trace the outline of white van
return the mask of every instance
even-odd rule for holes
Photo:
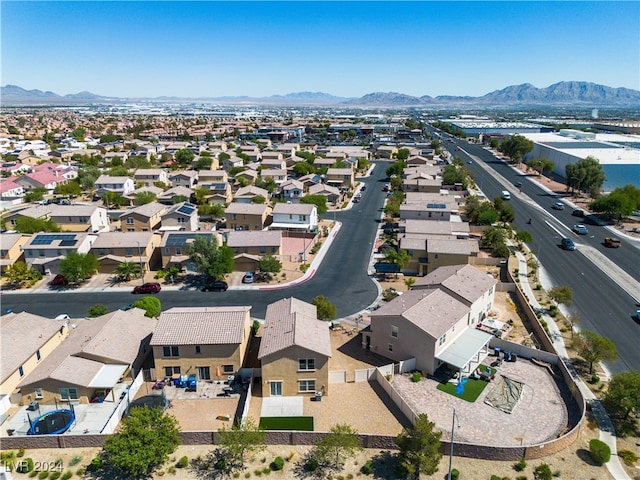
[[[501,192],[501,196],[503,200],[509,200],[511,199],[510,192],[509,192],[505,190]]]

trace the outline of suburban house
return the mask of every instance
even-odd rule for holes
[[[132,178],[124,176],[114,176],[102,175],[95,181],[96,196],[101,197],[106,192],[116,193],[123,196],[126,195],[135,190],[135,184]]]
[[[33,234],[29,241],[24,245],[25,259],[28,265],[40,271],[44,274],[50,273],[58,273],[59,267],[59,260],[66,257],[70,252],[84,253],[88,253],[97,236],[92,234],[81,232],[83,233],[43,233]]]
[[[160,243],[160,248],[162,260],[162,268],[168,268],[171,266],[176,266],[182,269],[185,268],[189,271],[193,271],[187,251],[190,244],[194,241],[195,237],[216,238],[218,245],[222,245],[222,240],[220,235],[209,232],[165,232]]]
[[[127,262],[134,263],[141,266],[143,272],[147,272],[155,268],[159,262],[160,257],[158,248],[162,237],[158,234],[150,232],[107,232],[99,234],[92,245],[90,252],[98,257],[100,264],[100,273],[113,274],[118,265]]]
[[[442,178],[428,178],[419,177],[408,179],[410,178],[403,179],[402,186],[402,190],[405,192],[414,192],[437,193],[441,190],[442,186]]]
[[[350,189],[355,186],[355,175],[353,169],[349,168],[329,168],[327,172],[327,183],[340,188]]]
[[[11,226],[13,229],[17,224],[17,220],[22,217],[28,217],[36,219],[48,219],[53,205],[32,205],[28,204],[23,207],[9,212],[3,217],[7,226]]]
[[[186,202],[182,202],[169,207],[162,216],[162,229],[166,229],[188,231],[197,231],[199,227],[199,219],[197,207],[196,205]]]
[[[450,199],[444,197],[440,200],[424,203],[409,203],[407,200],[400,205],[400,218],[403,220],[407,219],[438,220],[449,221],[452,217],[459,214],[459,203],[452,198]]]
[[[398,152],[398,148],[394,146],[384,145],[380,145],[376,150],[375,154],[377,158],[389,159],[393,157]]]
[[[199,181],[199,172],[196,170],[183,170],[179,171],[176,171],[170,174],[169,175],[169,181],[173,187],[185,187],[191,189],[195,188]]]
[[[248,184],[254,184],[258,178],[259,175],[257,171],[250,168],[246,168],[246,169],[236,174],[234,178],[238,184],[242,181]]]
[[[134,179],[136,183],[142,183],[145,187],[154,186],[156,182],[161,182],[165,185],[169,186],[169,179],[168,175],[166,171],[162,169],[137,169],[134,175]]]
[[[8,178],[4,178],[0,179],[0,197],[4,200],[8,200],[20,198],[24,196],[25,192],[24,186],[20,185],[15,181],[18,177]]]
[[[20,176],[15,179],[15,183],[21,186],[26,190],[31,190],[37,188],[45,188],[48,192],[53,192],[57,186],[67,183],[68,179],[66,178],[57,171],[42,171],[38,172],[28,173],[27,174]]]
[[[286,169],[287,165],[285,161],[281,152],[262,152],[262,158],[261,165],[266,168],[273,169]]]
[[[155,202],[150,203],[133,208],[120,215],[121,230],[128,232],[141,232],[151,231],[159,228],[161,223],[161,219],[166,210],[167,206]]]
[[[318,220],[317,206],[313,204],[293,203],[277,203],[273,210],[273,222],[269,228],[271,229],[313,231],[317,230]]]
[[[225,217],[227,228],[235,230],[263,230],[267,227],[270,220],[270,214],[271,210],[269,206],[265,204],[250,204],[233,202],[228,205],[225,211]]]
[[[399,243],[400,248],[408,252],[410,260],[403,268],[401,272],[415,275],[422,276],[430,273],[439,267],[463,264],[469,263],[471,257],[477,257],[479,250],[478,240],[472,239],[459,239],[454,236],[441,235],[407,234],[400,234]]]
[[[238,189],[234,196],[234,202],[241,203],[251,203],[255,201],[258,197],[262,197],[265,201],[269,200],[271,196],[267,190],[253,185],[248,185]]]
[[[266,181],[270,177],[275,183],[279,185],[283,183],[287,180],[287,169],[269,169],[265,168],[260,171],[260,175],[262,179]]]
[[[194,192],[191,188],[189,188],[182,186],[175,186],[161,193],[157,197],[157,201],[165,205],[172,205],[175,197],[183,197],[189,200],[192,196]]]
[[[258,357],[261,362],[262,382],[262,397],[275,396],[295,396],[303,394],[315,395],[317,391],[322,395],[329,395],[329,360],[332,353],[328,324],[318,319],[316,306],[291,297],[271,304],[267,307]]]
[[[33,400],[46,404],[66,402],[87,404],[98,397],[115,402],[119,399],[109,398],[108,392],[112,391],[115,385],[136,376],[142,364],[151,351],[149,343],[156,320],[145,316],[145,311],[137,308],[133,308],[126,311],[118,310],[96,318],[73,320],[68,337],[44,359],[39,364],[19,385],[23,405]]]
[[[250,160],[254,162],[260,161],[261,157],[261,153],[259,147],[255,145],[242,145],[239,147],[242,153],[243,154],[249,156]]]
[[[129,157],[127,152],[122,152],[110,151],[112,152],[107,152],[103,155],[103,159],[105,164],[110,164],[114,161],[113,160],[117,158],[121,160],[123,165],[126,161],[127,161]]]
[[[217,182],[215,183],[201,183],[198,188],[205,188],[209,190],[209,192],[206,196],[208,203],[215,204],[223,204],[230,203],[233,199],[232,189],[230,184],[227,182]]]
[[[137,188],[133,191],[123,197],[129,200],[129,206],[132,206],[136,204],[136,197],[140,194],[152,194],[155,198],[155,199],[165,191],[161,188],[152,185],[150,186],[144,186]]]
[[[419,234],[432,236],[436,236],[440,235],[449,237],[450,236],[461,239],[468,238],[470,234],[470,227],[468,222],[447,221],[433,220],[428,221],[412,219],[399,222],[399,234]]]
[[[0,362],[0,394],[9,395],[15,393],[18,385],[25,378],[45,359],[56,349],[69,333],[69,327],[62,322],[25,312],[17,313],[10,312],[0,316],[0,341],[2,352],[2,362]]]
[[[321,195],[325,197],[329,203],[337,203],[340,199],[341,195],[339,189],[330,185],[320,183],[311,185],[308,189],[308,195]]]
[[[244,164],[244,160],[236,155],[232,155],[228,158],[223,160],[222,162],[222,166],[223,168],[228,169],[235,167],[242,167]]]
[[[24,261],[24,247],[30,239],[30,235],[26,235],[18,233],[3,233],[0,237],[0,267],[3,273],[6,268],[18,261]]]
[[[109,231],[109,219],[106,208],[93,205],[82,205],[77,204],[73,205],[47,205],[50,209],[49,218],[55,222],[63,231],[80,232],[91,232],[95,233]]]
[[[229,231],[227,235],[226,245],[234,250],[235,254],[247,254],[261,256],[266,255],[270,255],[278,257],[282,254],[282,231]]]
[[[324,168],[328,168],[326,169],[332,168],[335,163],[336,163],[336,159],[332,158],[318,157],[314,159],[313,164],[314,168],[319,169]]]
[[[416,368],[432,376],[439,366],[445,363],[462,372],[469,372],[472,365],[482,362],[488,351],[488,344],[493,335],[477,329],[478,323],[482,321],[492,308],[497,280],[470,265],[458,265],[439,268],[416,282],[411,290],[383,305],[371,314],[371,325],[363,331],[363,346],[371,351],[397,361],[416,358]]]
[[[201,381],[226,379],[231,375],[235,375],[243,365],[251,336],[250,306],[226,306],[224,307],[175,307],[162,312],[155,327],[151,341],[154,357],[156,378],[174,378],[184,375],[196,375],[197,380]]]
[[[304,184],[297,180],[290,179],[280,184],[280,191],[283,197],[289,200],[296,199],[300,199],[304,194]]]
[[[433,162],[433,155],[429,158],[419,155],[414,155],[409,157],[406,161],[407,165],[413,166],[422,165],[431,165]]]

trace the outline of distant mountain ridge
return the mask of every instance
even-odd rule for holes
[[[337,97],[323,92],[301,92],[257,98],[246,96],[203,97],[193,98],[170,96],[135,98],[124,98],[100,96],[87,91],[61,96],[51,91],[27,90],[15,85],[2,86],[0,90],[0,103],[5,106],[50,105],[75,105],[105,103],[142,102],[215,102],[223,104],[232,104],[288,106],[341,106],[366,107],[475,106],[479,107],[500,106],[634,106],[640,105],[640,91],[621,87],[615,88],[589,82],[571,81],[562,81],[545,88],[538,88],[528,83],[510,86],[488,93],[481,97],[461,96],[426,96],[417,97],[395,92],[373,92],[358,98]]]

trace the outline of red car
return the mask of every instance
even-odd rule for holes
[[[65,285],[68,283],[66,279],[63,275],[59,274],[57,274],[52,280],[49,285],[56,286],[60,286]]]
[[[157,293],[161,291],[161,287],[159,283],[155,282],[151,282],[153,283],[146,283],[142,285],[134,287],[134,288],[132,293],[137,294]]]

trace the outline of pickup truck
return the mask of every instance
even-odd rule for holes
[[[621,242],[618,238],[614,237],[605,237],[604,241],[604,245],[607,247],[613,248],[617,248],[621,246]]]

